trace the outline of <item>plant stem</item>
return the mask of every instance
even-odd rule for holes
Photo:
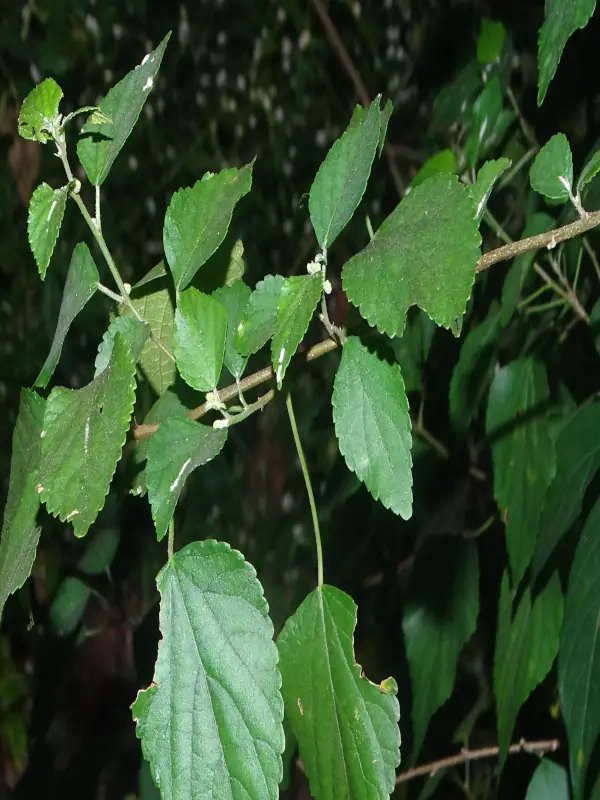
[[[292,401],[291,394],[288,392],[286,396],[286,405],[294,439],[307,490],[311,512],[315,537],[317,556],[317,579],[319,587],[323,585],[323,561],[321,537],[317,511],[311,481],[297,427]]]
[[[119,304],[123,304],[123,300],[121,296],[106,287],[102,283],[98,282],[96,286],[98,290]]]
[[[168,532],[168,540],[167,544],[168,550],[168,559],[169,561],[173,558],[174,554],[174,539],[175,533],[174,522],[174,518],[172,517],[169,523]]]
[[[592,262],[598,278],[600,281],[600,265],[594,249],[593,249],[588,240],[586,236],[582,237],[583,246]]]
[[[260,397],[252,404],[247,404],[243,410],[236,414],[232,414],[225,418],[225,420],[220,420],[223,424],[216,427],[228,428],[243,421],[256,412],[261,410],[270,402],[275,398],[275,391],[272,389]]]

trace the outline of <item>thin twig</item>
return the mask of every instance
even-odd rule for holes
[[[424,776],[432,776],[441,770],[482,759],[492,758],[498,755],[500,751],[498,745],[474,750],[464,748],[458,754],[408,770],[399,774],[396,779],[396,785]],[[534,754],[540,756],[546,753],[556,751],[560,746],[560,741],[556,739],[528,742],[522,738],[518,743],[512,744],[508,750],[509,754],[525,753]]]

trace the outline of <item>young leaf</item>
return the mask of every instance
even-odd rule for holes
[[[22,586],[30,574],[35,558],[40,532],[36,522],[40,499],[37,487],[41,448],[41,434],[45,401],[31,390],[22,389],[19,410],[13,434],[10,478],[0,540],[0,618],[8,596]]]
[[[335,378],[332,400],[334,424],[340,450],[348,467],[365,485],[374,498],[406,520],[412,515],[411,424],[403,379],[398,366],[388,364],[366,349],[357,337],[349,337],[344,344],[341,362]]]
[[[148,325],[132,316],[121,316],[114,319],[104,334],[95,360],[95,378],[109,365],[113,350],[115,337],[118,333],[131,351],[135,364],[139,361],[141,353],[150,333],[150,329]]]
[[[395,785],[395,770],[400,761],[399,706],[396,698],[397,686],[392,677],[375,685],[361,674],[361,668],[354,660],[353,641],[357,609],[351,598],[336,588],[324,584],[309,594],[293,616],[288,619],[278,639],[285,708],[298,742],[300,755],[309,781],[312,795],[320,800],[336,800],[340,798],[354,798],[362,800],[385,800],[393,790]]]
[[[163,235],[164,250],[177,290],[181,291],[186,288],[197,272],[217,249],[224,239],[230,224],[234,208],[240,199],[251,190],[253,162],[240,169],[234,168],[225,169],[216,174],[207,173],[190,188],[182,188],[173,195],[165,216]]]
[[[480,64],[492,64],[500,60],[506,37],[506,29],[502,23],[485,18],[482,21],[480,32],[477,43],[477,59]]]
[[[513,619],[511,612],[512,601],[508,577],[505,572],[501,586],[496,644],[494,659],[494,693],[496,702],[500,763],[504,764],[518,712],[531,693],[550,671],[557,653],[563,614],[563,595],[559,577],[555,573],[545,588],[532,603],[530,586],[526,588]]]
[[[193,287],[180,294],[175,316],[174,350],[177,366],[183,378],[190,386],[198,391],[209,392],[216,388],[222,370],[227,332],[227,314],[224,308],[216,299],[199,291]]]
[[[360,307],[361,315],[381,331],[393,336],[401,335],[409,306],[417,304],[439,325],[452,329],[464,312],[472,287],[479,255],[480,236],[473,203],[467,190],[454,176],[436,175],[411,191],[380,227],[371,243],[344,265],[342,277],[345,289],[351,302]]]
[[[600,150],[595,153],[592,156],[585,164],[577,181],[576,189],[578,196],[582,190],[596,175],[600,170]]]
[[[31,199],[28,212],[28,240],[42,279],[44,279],[57,240],[59,235],[65,209],[67,197],[67,192],[66,188],[54,190],[46,183],[42,183],[35,190]]]
[[[235,339],[235,348],[244,356],[249,356],[259,351],[274,334],[280,293],[286,279],[281,275],[269,275],[257,284],[249,299],[243,319],[237,329]]]
[[[463,342],[457,363],[453,371],[450,386],[450,418],[454,429],[463,435],[468,428],[491,381],[498,345],[498,337],[501,329],[498,304],[494,301],[487,316],[482,322],[470,329]]]
[[[133,291],[131,297],[133,306],[150,327],[151,337],[147,339],[141,352],[139,360],[139,364],[144,376],[159,397],[174,383],[176,375],[176,367],[174,359],[171,355],[173,344],[174,321],[175,313],[171,296],[167,288],[158,288],[153,291],[136,297]],[[133,316],[130,309],[126,308],[122,311],[124,316]]]
[[[112,360],[108,367],[87,386],[79,390],[71,390],[61,387],[54,388],[47,400],[42,433],[42,452],[38,490],[49,512],[63,521],[72,522],[76,537],[85,535],[103,506],[127,434],[135,397],[135,364],[131,352],[120,336],[115,336]]]
[[[271,353],[273,368],[276,374],[277,385],[280,389],[290,361],[305,335],[312,317],[323,291],[323,284],[322,273],[314,275],[294,276],[286,279],[282,285],[278,300],[276,324],[271,346]]]
[[[486,161],[478,171],[476,180],[471,189],[471,193],[476,209],[476,216],[478,221],[481,221],[490,195],[498,178],[511,166],[511,161],[507,158],[503,157],[499,159]]]
[[[223,447],[227,438],[227,430],[218,430],[185,417],[175,417],[162,423],[150,441],[148,448],[148,459],[145,473],[149,499],[159,541],[163,538],[174,513],[178,498],[189,474],[198,467],[207,463],[218,455]]]
[[[489,80],[478,97],[473,104],[472,113],[471,129],[464,148],[467,161],[470,167],[474,169],[479,159],[480,153],[484,148],[484,143],[496,127],[502,110],[502,90],[499,78],[495,77]]]
[[[549,389],[544,365],[529,358],[510,362],[496,373],[490,389],[486,422],[487,434],[491,441],[494,471],[494,493],[506,530],[506,540],[512,576],[512,585],[517,588],[535,553],[537,535],[547,490],[556,472],[556,456],[554,443],[551,437],[549,417]]]
[[[91,183],[100,186],[107,177],[115,160],[135,126],[145,102],[153,86],[156,75],[159,69],[170,34],[169,32],[156,49],[145,56],[141,64],[131,71],[111,89],[99,105],[100,111],[112,123],[89,121],[83,126],[77,148],[79,158]]]
[[[67,333],[74,319],[84,307],[96,291],[99,278],[96,266],[87,245],[83,243],[78,243],[73,251],[65,284],[56,328],[51,348],[46,360],[35,382],[35,386],[46,388],[59,360]]]
[[[584,29],[595,10],[596,0],[546,0],[545,9],[545,20],[540,31],[538,57],[539,68],[538,93],[537,102],[540,107],[544,99],[549,85],[555,73],[562,55],[566,42],[577,29]]]
[[[563,767],[545,757],[540,762],[533,775],[527,790],[527,794],[525,800],[569,800],[570,796],[569,789],[569,782],[567,772]]]
[[[60,116],[58,110],[60,101],[63,96],[62,88],[51,78],[47,78],[35,87],[29,94],[23,103],[20,112],[18,122],[18,131],[21,137],[43,143],[52,139],[52,133],[59,123]]]
[[[556,441],[556,473],[546,495],[539,531],[538,540],[534,561],[534,574],[538,575],[559,541],[579,515],[585,491],[600,466],[600,440],[597,433],[600,428],[600,402],[589,405],[583,405],[572,415],[561,430]]]
[[[283,727],[283,704],[280,692],[281,679],[277,666],[277,650],[272,640],[273,630],[262,588],[251,565],[225,543],[207,540],[189,544],[169,560],[156,579],[161,596],[160,617],[161,639],[152,687],[139,693],[132,709],[144,755],[164,800],[203,797],[243,797],[247,800],[276,800],[282,775]]]
[[[320,167],[311,187],[309,198],[309,209],[311,221],[319,244],[323,251],[330,247],[352,217],[365,191],[372,165],[379,142],[381,125],[380,96],[370,104],[369,111],[354,117],[343,136],[334,143]]]
[[[450,697],[454,684],[458,658],[463,647],[473,634],[476,628],[479,606],[479,572],[476,545],[471,542],[458,542],[453,538],[445,537],[439,539],[423,553],[419,554],[411,583],[402,623],[411,678],[413,727],[414,737],[412,750],[413,760],[418,757],[431,717]]]
[[[597,684],[600,667],[600,640],[598,636],[598,621],[600,617],[600,539],[598,535],[600,528],[600,501],[597,501],[587,519],[579,541],[571,569],[566,597],[565,617],[559,652],[558,671],[561,708],[568,734],[571,772],[575,799],[582,797],[586,770],[600,731],[600,697],[597,691]]]
[[[572,155],[568,140],[564,134],[558,133],[551,138],[542,148],[534,160],[530,172],[530,182],[534,191],[553,200],[566,202],[572,193],[573,175]]]
[[[220,302],[227,312],[227,331],[224,361],[225,365],[234,379],[239,379],[244,372],[248,359],[237,351],[234,344],[237,330],[242,320],[252,291],[240,279],[213,292],[213,297]]]

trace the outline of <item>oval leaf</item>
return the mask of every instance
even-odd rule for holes
[[[40,276],[44,279],[61,227],[67,199],[67,191],[65,187],[54,191],[47,183],[43,183],[35,189],[31,199],[28,212],[28,235],[29,243],[37,265]]]
[[[278,639],[285,707],[299,746],[299,750],[313,796],[323,800],[350,798],[357,800],[385,800],[395,787],[395,770],[400,761],[399,705],[396,696],[396,682],[391,677],[377,686],[361,675],[361,668],[354,660],[353,641],[357,608],[350,597],[338,589],[324,584],[310,593],[292,617],[288,619]]]
[[[348,466],[366,486],[370,493],[386,507],[406,519],[412,515],[411,424],[404,384],[399,367],[382,361],[363,346],[357,337],[349,337],[344,344],[341,362],[335,378],[332,398],[334,423],[340,450]]]
[[[278,388],[281,388],[282,382],[290,362],[298,347],[304,338],[315,309],[322,294],[323,286],[322,273],[314,275],[295,276],[285,279],[279,295],[275,329],[271,345],[271,355]]]
[[[220,302],[227,312],[227,331],[224,360],[226,367],[234,379],[239,380],[245,369],[248,359],[238,352],[234,344],[238,328],[242,320],[252,291],[240,279],[220,288],[213,292],[213,297]]]
[[[566,202],[569,198],[572,191],[573,175],[572,155],[568,140],[564,134],[558,133],[551,138],[542,148],[534,160],[530,172],[530,181],[533,189],[540,194],[553,200]]]
[[[57,127],[60,117],[58,109],[60,101],[63,96],[63,92],[59,85],[51,78],[47,78],[35,87],[29,94],[23,103],[20,112],[18,122],[18,132],[23,138],[44,143],[52,139],[52,131]]]
[[[246,800],[275,800],[279,795],[278,785],[282,777],[283,726],[283,704],[280,692],[281,682],[268,607],[254,570],[239,553],[224,543],[209,540],[192,543],[174,555],[158,575],[157,582],[161,595],[160,618],[161,639],[152,687],[139,693],[132,709],[142,747],[163,800],[179,800],[203,797],[242,797]]]
[[[569,800],[570,796],[568,775],[565,769],[549,759],[544,757],[536,769],[527,790],[527,794],[525,800]]]
[[[147,293],[138,295],[132,291],[131,299],[134,307],[150,328],[150,337],[146,339],[139,358],[139,365],[144,376],[159,397],[173,384],[176,376],[176,367],[175,360],[172,354],[175,313],[170,293],[167,288],[157,288]],[[125,316],[133,316],[130,309],[126,308],[122,311]]]
[[[257,284],[249,299],[242,322],[238,326],[235,339],[235,347],[243,356],[249,356],[259,351],[274,334],[280,293],[285,281],[284,277],[280,275],[269,275]]]
[[[227,314],[224,308],[216,299],[191,287],[180,295],[175,316],[174,350],[178,368],[185,381],[193,388],[199,391],[208,392],[216,388],[221,372],[223,363],[227,329]]]
[[[408,307],[417,304],[439,325],[449,328],[454,326],[457,318],[463,315],[471,290],[479,257],[480,236],[473,203],[466,188],[460,185],[456,178],[446,175],[436,175],[411,191],[380,227],[371,243],[346,263],[343,269],[343,284],[350,300],[360,308],[361,315],[382,332],[395,336],[403,332]]]

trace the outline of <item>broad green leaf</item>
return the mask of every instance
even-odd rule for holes
[[[414,313],[409,312],[405,329],[401,337],[392,339],[391,344],[397,361],[400,366],[407,393],[422,390],[422,380],[421,373],[428,356],[436,325],[425,313],[418,309],[414,309]]]
[[[532,603],[530,586],[526,587],[513,619],[511,612],[511,593],[506,572],[501,585],[496,645],[494,659],[494,684],[501,765],[506,757],[518,712],[531,693],[550,671],[558,650],[563,612],[563,595],[559,578],[555,573],[548,584]]]
[[[565,616],[558,659],[559,687],[561,707],[568,735],[572,783],[576,800],[582,797],[586,770],[600,731],[600,696],[598,692],[598,676],[600,672],[600,641],[598,634],[600,615],[600,501],[597,501],[587,519],[579,541],[571,569],[565,603]]]
[[[589,405],[580,406],[561,429],[556,442],[556,473],[546,495],[542,517],[540,522],[537,547],[534,560],[534,574],[539,574],[542,568],[560,540],[579,515],[585,491],[600,466],[600,402]]]
[[[480,32],[477,43],[477,59],[480,64],[492,64],[496,62],[500,59],[506,38],[506,30],[503,24],[484,17],[482,21]]]
[[[278,639],[282,688],[286,710],[299,745],[299,751],[313,796],[322,800],[349,798],[356,800],[385,800],[394,789],[396,768],[400,762],[399,706],[396,698],[397,686],[392,677],[376,685],[363,676],[354,656],[353,638],[358,608],[349,596],[333,586],[322,585],[309,594],[292,617],[288,619]]]
[[[284,277],[280,275],[269,275],[257,284],[251,295],[245,310],[244,318],[238,326],[235,339],[235,347],[243,356],[249,356],[259,351],[274,334],[280,293],[285,281]]]
[[[538,93],[537,102],[540,107],[544,99],[549,85],[554,76],[567,41],[576,30],[585,28],[594,11],[597,0],[545,0],[545,19],[539,34],[538,62],[539,66]]]
[[[175,358],[171,355],[173,346],[174,319],[175,314],[171,297],[168,288],[157,288],[152,291],[138,296],[132,291],[131,297],[133,306],[144,320],[150,327],[151,337],[147,339],[142,349],[139,361],[140,368],[144,376],[159,397],[175,382],[176,372]],[[129,309],[125,308],[123,312],[124,316],[133,316]]]
[[[224,308],[216,299],[199,291],[192,287],[183,292],[179,297],[175,318],[174,351],[178,368],[184,380],[193,388],[199,391],[208,392],[216,388],[221,372],[224,358],[227,328],[227,314]]]
[[[388,99],[385,104],[380,116],[380,131],[377,152],[380,157],[382,153],[385,145],[385,140],[387,133],[388,126],[393,110],[393,104],[390,98]]]
[[[161,639],[152,687],[139,693],[132,710],[145,758],[150,762],[152,777],[161,790],[162,800],[190,800],[194,798],[242,798],[246,800],[276,800],[282,775],[283,727],[283,707],[277,650],[272,640],[273,629],[263,592],[253,567],[225,543],[207,540],[194,542],[175,554],[158,574],[157,583],[161,595],[160,618]]]
[[[157,539],[161,540],[166,533],[169,523],[173,516],[179,496],[187,478],[194,469],[209,462],[219,454],[223,447],[227,438],[227,429],[218,430],[185,417],[174,417],[163,422],[151,439],[148,446],[148,459],[145,472],[149,499],[156,527]]]
[[[41,450],[41,433],[45,401],[31,390],[22,389],[19,410],[12,438],[12,455],[8,495],[4,512],[0,545],[0,618],[8,596],[22,586],[27,579],[34,563],[40,530],[36,523],[40,500],[38,489],[38,474]]]
[[[504,326],[508,324],[516,308],[530,273],[530,268],[537,254],[537,250],[531,250],[516,257],[506,276],[503,286],[501,302],[502,307],[501,314],[501,324]],[[556,223],[555,219],[544,212],[535,212],[527,219],[525,227],[520,238],[524,239],[547,231],[553,228]]]
[[[582,170],[578,179],[576,188],[578,196],[582,190],[597,174],[600,170],[600,151],[596,151],[586,163]]]
[[[323,281],[321,272],[314,275],[293,276],[285,279],[279,294],[275,329],[271,345],[271,357],[278,388],[280,388],[291,359],[302,341],[323,291]]]
[[[573,178],[573,167],[571,150],[566,135],[559,133],[553,136],[542,148],[534,160],[530,172],[530,180],[532,188],[538,193],[553,200],[566,202],[572,190]]]
[[[42,450],[38,490],[49,512],[63,521],[72,522],[76,537],[85,535],[103,506],[127,434],[135,397],[135,364],[130,350],[120,336],[116,336],[111,361],[108,367],[90,383],[80,390],[71,390],[61,387],[53,389],[46,403],[42,434]]]
[[[549,422],[549,389],[544,365],[530,358],[525,358],[509,363],[495,374],[489,393],[486,423],[487,433],[492,442],[492,452],[494,472],[494,493],[506,531],[506,540],[513,586],[518,587],[535,553],[538,530],[548,488],[556,472],[556,455]]]
[[[464,121],[465,117],[471,112],[473,100],[478,91],[482,89],[482,81],[479,65],[476,60],[472,60],[458,73],[451,83],[441,89],[434,101],[432,119],[428,135],[447,134],[447,130],[460,121]]]
[[[349,337],[344,344],[341,362],[335,378],[332,400],[334,424],[340,450],[348,467],[365,485],[374,498],[403,518],[408,519],[412,513],[412,467],[411,449],[412,439],[411,424],[404,384],[399,367],[382,361],[363,346],[357,337]]]
[[[525,800],[569,800],[570,796],[569,789],[569,781],[567,772],[563,767],[545,757],[540,762],[533,775],[527,790],[527,794]]]
[[[225,309],[227,314],[227,331],[224,360],[225,365],[234,379],[239,379],[244,372],[248,359],[237,351],[235,344],[236,333],[241,322],[252,291],[240,279],[228,285],[221,287],[213,293],[213,297],[218,300]]]
[[[65,187],[54,191],[47,183],[42,183],[35,190],[31,199],[28,212],[28,235],[29,243],[37,265],[40,276],[44,280],[61,227],[67,199],[67,191]]]
[[[165,216],[163,235],[164,250],[177,290],[181,291],[189,284],[198,270],[217,249],[224,239],[230,224],[234,208],[240,199],[251,190],[253,162],[240,169],[234,168],[225,169],[216,174],[207,173],[190,188],[182,188],[173,195]]]
[[[344,134],[334,143],[320,167],[311,187],[309,198],[309,209],[311,221],[319,244],[324,252],[330,247],[352,217],[365,191],[380,138],[381,121],[380,100],[379,95],[371,104],[367,112],[352,120]]]
[[[52,133],[59,123],[60,116],[58,110],[60,101],[63,96],[63,92],[59,85],[51,78],[47,78],[39,84],[29,93],[22,105],[18,121],[18,132],[23,138],[45,143],[53,138]]]
[[[476,326],[470,329],[463,342],[457,363],[453,370],[450,385],[449,407],[451,423],[457,432],[464,433],[477,413],[481,400],[491,382],[499,342],[498,338],[501,330],[498,304],[494,301],[486,318]]]
[[[479,573],[476,544],[447,537],[439,538],[418,556],[411,580],[402,623],[407,657],[411,674],[413,734],[412,758],[416,759],[421,748],[431,717],[449,698],[453,690],[459,654],[476,629],[479,606]]]
[[[502,111],[503,102],[501,85],[498,77],[492,77],[487,83],[473,104],[470,131],[464,149],[468,164],[471,168],[475,168],[486,140],[495,129]]]
[[[56,328],[51,348],[46,360],[36,380],[35,385],[45,388],[50,380],[59,360],[67,333],[73,321],[96,291],[99,280],[99,275],[95,264],[87,245],[83,243],[78,243],[73,251],[65,284]]]
[[[113,350],[115,337],[118,333],[131,351],[135,364],[140,359],[141,353],[150,333],[150,327],[132,316],[120,316],[113,320],[106,331],[100,344],[95,361],[95,378],[109,365]]]
[[[359,306],[361,315],[381,331],[393,336],[401,335],[409,306],[418,305],[440,326],[451,328],[463,314],[470,295],[479,256],[480,237],[474,207],[468,191],[454,176],[436,175],[412,190],[382,224],[371,243],[344,265],[342,277],[344,287],[352,303]]]
[[[429,178],[437,174],[449,174],[456,175],[459,171],[458,163],[454,151],[448,148],[438,152],[429,158],[427,160],[419,170],[411,182],[411,187],[414,188],[422,183]]]
[[[478,171],[476,180],[471,189],[472,198],[476,208],[476,216],[478,221],[481,221],[486,206],[491,193],[497,180],[511,165],[511,161],[507,158],[502,157],[496,160],[492,160],[486,161]]]
[[[107,177],[115,160],[135,126],[145,102],[153,86],[156,75],[159,69],[170,34],[169,32],[156,49],[145,56],[141,64],[131,71],[111,89],[100,103],[99,108],[103,115],[113,122],[89,122],[83,126],[77,148],[77,153],[88,178],[92,184],[101,185]]]

